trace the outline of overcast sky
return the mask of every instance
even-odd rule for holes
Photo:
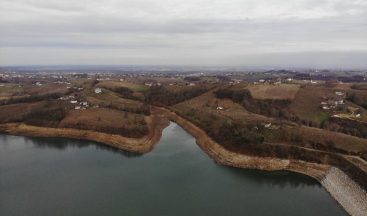
[[[55,64],[109,64],[202,65],[284,66],[329,67],[367,67],[367,0],[165,0],[36,0],[0,0],[0,65]]]

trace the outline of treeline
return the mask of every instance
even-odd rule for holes
[[[350,91],[352,92],[347,92],[347,97],[345,98],[351,102],[363,107],[363,108],[367,109],[367,91],[365,92],[356,92]]]
[[[24,119],[24,123],[31,125],[46,127],[57,127],[61,120],[65,118],[68,112],[71,108],[69,104],[65,103],[65,102],[56,101],[54,102],[49,102],[44,105],[44,106],[36,108],[31,109]]]
[[[152,113],[151,112],[150,105],[145,103],[139,106],[128,106],[120,105],[112,103],[110,103],[104,107],[118,110],[133,113],[138,114],[142,114],[148,116]]]
[[[224,89],[220,89],[215,92],[216,97],[222,99],[224,98],[233,100],[235,102],[240,104],[250,111],[256,113],[273,117],[282,118],[288,119],[291,116],[287,116],[287,109],[291,102],[290,100],[272,100],[270,99],[260,100],[253,98],[249,90],[245,89],[238,90]]]
[[[236,146],[234,147],[242,146],[248,144],[260,144],[264,142],[264,137],[258,130],[259,127],[263,127],[261,125],[247,124],[237,121],[233,121],[216,115],[201,111],[197,109],[191,109],[187,111],[180,114],[185,118],[193,122],[201,128],[211,137],[217,142],[227,146]]]
[[[52,127],[57,127],[58,123],[65,117],[67,113],[71,108],[71,104],[67,103],[63,101],[43,101],[39,102],[30,104],[16,104],[1,106],[0,115],[0,123],[8,123],[23,122],[27,124],[39,126]]]
[[[367,124],[366,122],[356,121],[348,119],[342,118],[337,118],[333,117],[323,122],[322,127],[322,128],[351,135],[363,138],[367,138]]]
[[[195,86],[191,88],[175,91],[171,91],[162,86],[153,86],[148,89],[148,90],[144,92],[145,100],[147,103],[160,106],[168,106],[173,105],[178,103],[198,96],[208,91],[210,89],[206,86]]]
[[[57,126],[62,119],[66,116],[66,113],[64,109],[58,108],[57,109],[47,110],[37,110],[33,111],[25,118],[24,123],[31,125],[46,127],[57,127]]]
[[[80,122],[77,123],[73,125],[67,125],[67,127],[82,130],[91,130],[104,133],[120,135],[127,137],[135,138],[139,138],[144,136],[148,134],[149,133],[149,129],[147,125],[145,124],[141,124],[134,126],[130,127],[118,126],[110,126],[106,125],[97,127],[92,125],[87,125]]]
[[[322,126],[319,123],[307,120],[301,119],[297,116],[290,112],[288,108],[291,103],[291,100],[262,100],[254,99],[251,94],[249,90],[245,89],[238,90],[224,89],[220,89],[215,92],[216,97],[222,99],[230,99],[234,102],[241,104],[245,109],[251,112],[268,116],[280,119],[289,120],[296,123],[312,127],[318,127]]]
[[[219,128],[220,133],[214,133],[211,131],[207,131],[207,133],[210,133],[210,136],[214,136],[216,141],[221,143],[226,142],[230,142],[231,145],[236,145],[236,146],[240,145],[249,144],[260,144],[264,142],[264,137],[260,132],[259,134],[256,128],[258,128],[257,127],[253,125],[244,125],[236,122],[226,121],[225,122],[221,122],[221,124]]]
[[[365,153],[362,153],[361,158],[362,156],[362,160],[363,158],[366,162],[367,160],[367,152],[363,152]]]
[[[357,84],[353,84],[351,87],[352,89],[361,90],[367,90],[367,84],[365,83],[361,83]]]
[[[286,126],[282,127],[281,125],[276,131],[267,129],[259,130],[259,132],[263,133],[265,137],[265,142],[278,143],[283,143],[292,145],[300,147],[312,148],[317,150],[343,154],[352,155],[361,155],[361,152],[349,151],[344,148],[338,148],[332,137],[325,136],[324,138],[315,138],[312,136],[308,136],[299,131],[298,127],[290,128]]]
[[[104,105],[104,107],[115,109],[122,111],[134,113],[139,114],[143,114],[148,116],[151,114],[150,105],[144,102],[139,106],[121,105],[123,104],[111,102]],[[118,94],[123,98],[135,100],[140,100],[141,102],[141,98],[139,98],[134,95],[134,91],[126,87],[121,86],[119,87],[103,87]]]
[[[196,76],[188,76],[183,79],[186,81],[192,82],[199,81],[202,79],[200,77]]]
[[[249,90],[245,89],[238,90],[224,89],[220,89],[215,92],[216,97],[222,99],[230,99],[234,102],[241,104],[245,109],[251,112],[264,115],[271,117],[278,118],[291,121],[308,126],[313,127],[318,127],[322,126],[319,123],[302,119],[291,113],[288,108],[291,103],[291,100],[262,100],[254,99],[251,94]]]
[[[8,99],[2,100],[0,100],[0,106],[5,105],[20,103],[29,103],[47,100],[54,100],[66,94],[64,93],[49,93],[45,94],[39,94],[28,96],[16,97],[12,97]]]
[[[105,87],[108,89],[119,94],[120,95],[124,98],[137,100],[138,98],[132,94],[134,94],[134,91],[126,87],[121,86],[119,87]]]
[[[7,83],[10,82],[2,78],[0,78],[0,83]]]

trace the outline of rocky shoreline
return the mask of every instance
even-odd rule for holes
[[[297,160],[249,156],[247,155],[231,152],[227,150],[213,140],[201,129],[192,123],[173,112],[162,108],[168,118],[175,122],[196,138],[197,144],[213,159],[220,164],[234,167],[272,171],[279,170],[286,170],[304,174],[314,178],[320,182],[321,184],[342,207],[352,216],[367,216],[367,194],[361,187],[340,170],[334,167],[327,165],[313,163]]]
[[[357,184],[353,181],[344,173],[340,170],[332,166],[327,172],[325,178],[320,181],[323,186],[338,202],[350,215],[357,216],[367,216],[367,193]]]

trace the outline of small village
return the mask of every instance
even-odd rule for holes
[[[340,118],[357,119],[361,117],[360,108],[353,106],[350,105],[346,100],[346,93],[341,91],[335,91],[335,96],[331,97],[324,96],[320,104],[320,107],[322,110],[330,112],[332,115],[332,117]]]

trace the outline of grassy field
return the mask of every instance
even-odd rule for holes
[[[330,114],[320,108],[320,104],[324,97],[331,97],[335,95],[335,93],[333,90],[321,87],[306,86],[300,89],[296,95],[290,106],[290,111],[300,118],[300,119],[315,122],[319,124],[330,116]]]
[[[67,86],[66,84],[59,84],[49,83],[41,86],[31,85],[27,85],[23,86],[24,92],[30,95],[40,95],[44,94],[61,93],[65,93],[68,91]]]
[[[87,97],[87,101],[91,103],[93,105],[105,106],[114,105],[118,107],[125,107],[136,108],[142,105],[142,103],[138,101],[124,98],[119,97],[116,93],[108,91],[103,92],[105,93],[99,94],[91,94]]]
[[[24,90],[23,87],[17,84],[1,84],[0,89],[0,100],[2,99],[6,99],[13,96],[19,96],[24,94]]]
[[[272,85],[268,84],[263,84],[259,85],[250,85],[246,87],[250,92],[253,98],[262,100],[266,99],[279,100],[291,99],[290,100],[294,99],[294,98],[298,91],[300,87],[299,85],[291,84]]]
[[[69,91],[66,87],[66,85],[54,84],[55,83],[50,83],[40,86],[38,86],[30,84],[18,85],[20,84],[3,84],[3,86],[0,86],[0,100],[14,99],[19,98],[25,98],[33,96],[38,96],[56,94],[61,94],[59,95],[65,94]]]
[[[226,117],[230,119],[243,121],[249,123],[268,123],[273,121],[273,119],[247,111],[244,107],[239,104],[235,103],[229,99],[219,99],[214,96],[213,90],[204,94],[194,98],[175,105],[173,107],[181,112],[185,111],[189,111],[191,109],[195,109],[203,111],[214,114],[218,114]],[[219,110],[218,107],[224,108]]]
[[[148,87],[144,85],[140,84],[133,83],[124,81],[125,82],[117,81],[101,81],[94,87],[97,87],[109,89],[113,91],[119,88],[124,87],[130,89],[135,92],[144,92]]]

